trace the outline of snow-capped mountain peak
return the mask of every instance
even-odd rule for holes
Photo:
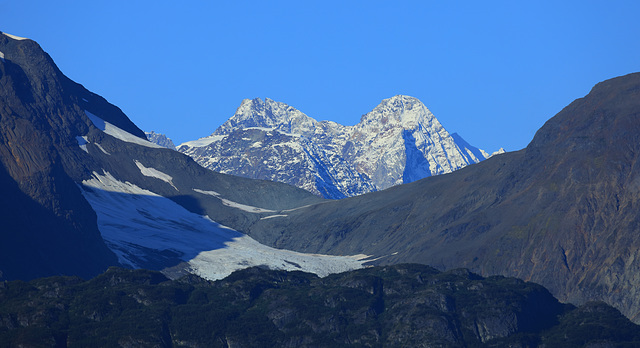
[[[359,123],[353,126],[345,126],[329,121],[319,122],[287,104],[268,99],[245,99],[232,117],[216,130],[211,136],[182,144],[178,147],[179,151],[191,156],[199,163],[207,168],[224,173],[283,182],[298,186],[327,198],[341,198],[366,193],[417,180],[432,175],[447,173],[489,157],[486,153],[468,144],[460,136],[453,137],[440,123],[424,104],[416,98],[404,95],[397,95],[383,101],[370,112],[364,115]]]
[[[379,123],[382,125],[397,126],[401,126],[405,129],[413,129],[420,125],[428,125],[434,123],[442,127],[435,117],[423,103],[416,98],[404,95],[398,95],[384,100],[370,112],[364,115],[361,120],[361,124]]]
[[[174,145],[173,141],[164,134],[153,132],[155,131],[151,131],[149,132],[145,132],[145,136],[146,135],[148,140],[156,144],[166,148],[175,149],[176,146]]]
[[[2,34],[12,39],[20,41],[25,40],[27,40],[27,38],[21,37],[4,32],[0,32]]]
[[[285,133],[294,134],[304,134],[313,130],[317,121],[311,118],[293,107],[283,103],[267,98],[264,101],[259,98],[253,99],[244,99],[235,114],[215,131],[212,135],[225,135],[236,129],[244,129],[254,127],[273,128]]]

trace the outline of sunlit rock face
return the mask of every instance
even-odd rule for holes
[[[354,126],[345,126],[329,121],[317,121],[294,108],[286,104],[267,99],[244,100],[234,115],[210,136],[179,145],[178,150],[193,157],[198,163],[214,171],[254,178],[284,182],[300,187],[325,198],[337,199],[385,189],[395,185],[411,182],[428,176],[448,173],[489,157],[485,152],[471,146],[458,136],[449,134],[428,109],[416,98],[400,95],[384,100],[372,111],[363,116],[360,122]]]

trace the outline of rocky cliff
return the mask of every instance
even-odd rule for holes
[[[151,132],[145,132],[145,134],[147,138],[150,142],[154,143],[166,148],[175,149],[175,146],[172,140],[165,135],[163,134],[157,133],[153,131],[149,131]]]

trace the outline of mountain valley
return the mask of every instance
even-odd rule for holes
[[[281,210],[291,209],[323,201],[308,192],[288,185],[260,180],[253,180],[216,173],[202,167],[186,156],[148,141],[143,133],[116,107],[70,80],[59,71],[49,56],[33,41],[0,34],[0,50],[5,57],[0,67],[1,94],[0,145],[3,200],[3,220],[7,222],[0,235],[0,271],[4,279],[29,279],[48,275],[65,274],[93,277],[113,265],[159,270],[174,267],[171,272],[180,274],[190,271],[215,279],[229,274],[235,269],[267,264],[279,269],[314,271],[322,275],[361,267],[363,255],[343,256],[306,255],[270,248],[235,230]]]
[[[588,95],[571,103],[542,127],[524,150],[487,156],[455,134],[449,134],[418,99],[402,95],[385,100],[353,127],[312,119],[290,106],[270,100],[245,100],[234,116],[210,136],[178,147],[183,153],[153,142],[119,108],[65,76],[36,42],[0,32],[0,218],[0,340],[10,345],[124,345],[196,346],[215,341],[221,346],[251,345],[261,341],[283,346],[346,345],[408,345],[430,339],[437,346],[545,345],[638,344],[638,326],[627,321],[640,322],[640,229],[639,200],[640,72],[597,83]],[[216,172],[202,166],[203,162],[237,168],[239,176]],[[210,311],[209,321],[189,322],[202,307]],[[114,323],[137,322],[141,325],[133,335],[129,326],[109,327]],[[297,181],[287,185],[278,175],[290,171]],[[266,166],[249,165],[258,157]]]

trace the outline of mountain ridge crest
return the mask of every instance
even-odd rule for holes
[[[284,182],[300,187],[327,198],[342,198],[379,190],[420,179],[429,176],[447,173],[490,157],[487,153],[470,145],[459,136],[453,137],[419,99],[405,95],[397,95],[383,100],[371,111],[363,115],[359,124],[346,126],[330,121],[318,121],[290,105],[267,98],[244,99],[233,116],[207,137],[181,144],[177,150],[189,155],[206,168],[230,174]],[[248,129],[260,129],[264,132],[261,136],[244,134]],[[276,130],[285,134],[273,134],[269,130]]]

